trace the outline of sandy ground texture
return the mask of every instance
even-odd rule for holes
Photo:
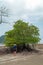
[[[19,53],[15,55],[16,54],[10,54],[2,56],[0,56],[0,65],[43,65],[43,54],[37,53],[27,53],[29,52],[25,53],[26,52],[22,53]]]

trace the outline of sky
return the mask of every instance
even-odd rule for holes
[[[6,7],[8,10],[8,15],[10,16],[6,17],[3,17],[3,21],[10,22],[6,24],[7,23],[4,23],[0,24],[0,37],[2,34],[3,36],[5,32],[11,29],[12,29],[13,23],[14,22],[20,19],[23,19],[21,20],[31,23],[29,24],[34,24],[35,25],[39,28],[40,32],[39,30],[41,40],[40,43],[43,43],[43,28],[42,30],[43,26],[43,0],[0,0],[0,7]],[[9,23],[10,23],[10,24],[9,25]]]

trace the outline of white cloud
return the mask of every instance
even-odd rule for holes
[[[3,0],[9,4],[13,4],[16,0]]]
[[[12,8],[12,7],[16,7],[16,8],[21,6],[24,7],[26,9],[34,9],[38,7],[39,5],[39,7],[42,6],[43,8],[43,0],[1,0],[4,2],[5,1],[8,5],[8,6]],[[22,5],[23,5],[24,6],[22,6]]]
[[[26,9],[34,9],[39,6],[43,6],[43,0],[25,0],[25,5]]]

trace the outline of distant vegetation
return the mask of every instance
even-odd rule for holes
[[[0,43],[4,43],[5,39],[4,40],[5,36],[6,35],[2,35],[0,38]]]

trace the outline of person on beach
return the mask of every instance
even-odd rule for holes
[[[13,47],[13,54],[16,55],[17,49],[16,43]]]

